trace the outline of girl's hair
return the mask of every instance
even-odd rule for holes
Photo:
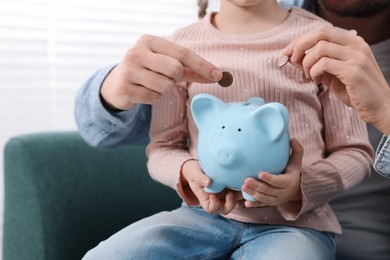
[[[198,11],[198,15],[199,19],[203,18],[206,14],[206,10],[208,6],[208,0],[197,0],[197,4],[199,8]]]

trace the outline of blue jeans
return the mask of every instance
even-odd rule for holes
[[[390,136],[386,136],[384,135],[381,140],[378,146],[376,151],[375,160],[373,165],[376,171],[383,176],[387,178],[390,178]]]
[[[330,260],[335,259],[335,248],[332,234],[325,232],[316,231],[311,229],[277,225],[249,224],[227,219],[217,214],[212,215],[207,213],[200,208],[191,208],[187,206],[183,206],[171,212],[162,212],[139,221],[123,229],[98,245],[84,256],[83,260],[107,260],[142,259],[149,260],[156,259],[160,260],[165,259],[239,259],[296,260],[300,259],[305,260]]]

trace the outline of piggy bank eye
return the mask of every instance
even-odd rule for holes
[[[222,129],[225,129],[225,126],[222,126]]]
[[[241,132],[241,128],[238,128],[238,132]]]

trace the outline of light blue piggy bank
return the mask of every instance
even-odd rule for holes
[[[211,185],[205,189],[206,192],[215,193],[221,192],[225,187],[240,191],[246,177],[256,178],[261,171],[265,171],[274,174],[282,173],[288,162],[290,151],[290,139],[288,133],[288,126],[289,118],[287,108],[280,103],[266,103],[260,98],[251,98],[247,102],[225,103],[214,96],[207,94],[198,94],[192,99],[191,106],[192,114],[199,131],[197,147],[199,163],[204,173],[212,179]],[[245,199],[251,201],[256,201],[249,194],[242,192]]]

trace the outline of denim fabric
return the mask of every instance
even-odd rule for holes
[[[191,208],[185,205],[171,212],[162,212],[139,221],[125,228],[99,244],[96,248],[92,249],[84,256],[83,260],[113,259],[117,260],[126,259],[146,259],[150,260],[157,259],[246,259],[262,259],[271,260],[276,259],[329,260],[334,259],[335,249],[332,234],[317,231],[310,229],[276,225],[249,224],[227,219],[217,214],[212,215],[207,213],[200,208]]]
[[[149,131],[151,116],[151,109],[149,105],[137,105],[126,111],[115,113],[111,113],[104,108],[100,98],[100,89],[102,84],[108,73],[115,67],[113,65],[102,69],[97,72],[88,80],[85,83],[77,93],[74,111],[76,122],[81,135],[86,142],[93,146],[97,146],[103,148],[117,147],[129,144],[141,144],[146,145],[149,141]]]
[[[374,169],[380,174],[385,177],[390,178],[390,136],[383,136],[380,142],[376,151],[375,161],[374,162]]]
[[[292,7],[293,6],[297,6],[301,7],[304,1],[305,0],[277,0],[280,5],[286,9],[288,9]]]

